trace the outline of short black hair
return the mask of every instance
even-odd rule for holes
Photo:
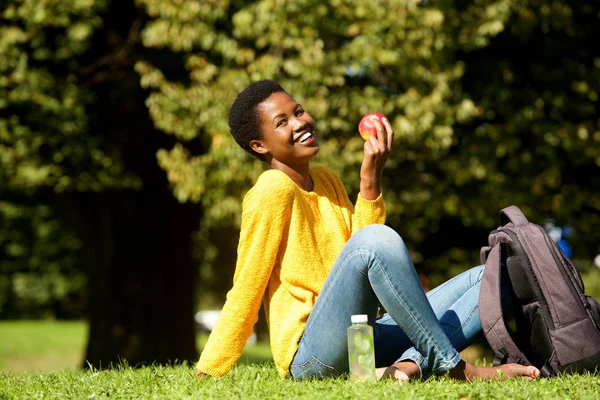
[[[258,106],[268,98],[273,93],[285,91],[278,83],[272,80],[261,80],[253,83],[239,93],[232,105],[229,114],[228,122],[231,134],[237,143],[246,151],[263,161],[265,161],[262,155],[255,152],[250,146],[251,140],[258,140],[263,137],[260,128]]]

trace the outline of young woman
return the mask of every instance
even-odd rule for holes
[[[381,173],[392,146],[394,131],[386,119],[383,125],[376,121],[377,137],[372,136],[364,143],[364,158],[360,171],[360,193],[353,206],[340,180],[329,168],[309,166],[309,161],[319,152],[313,119],[297,102],[274,81],[264,80],[252,84],[238,95],[230,111],[229,124],[232,135],[240,146],[271,166],[244,197],[241,229],[234,282],[220,316],[197,365],[197,375],[219,377],[229,371],[239,357],[258,317],[260,305],[264,301],[274,362],[281,377],[290,376],[297,379],[336,376],[348,371],[346,330],[352,314],[368,314],[370,323],[374,326],[377,374],[403,381],[415,377],[446,373],[458,379],[523,377],[530,380],[540,375],[538,369],[513,364],[492,368],[471,365],[462,361],[459,352],[470,344],[481,332],[478,310],[478,298],[482,267],[471,269],[425,294],[403,241],[397,233],[385,225],[385,207],[380,188]],[[379,303],[388,312],[376,320]]]

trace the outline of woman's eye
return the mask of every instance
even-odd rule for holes
[[[296,112],[296,116],[300,116],[304,114],[305,111],[302,109],[298,109]]]
[[[282,119],[278,121],[276,125],[276,127],[278,127],[283,125],[288,121],[284,119]]]

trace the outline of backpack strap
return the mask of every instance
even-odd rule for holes
[[[489,254],[492,248],[489,246],[485,246],[480,249],[480,260],[481,264],[485,264]]]
[[[529,222],[520,209],[516,205],[511,205],[511,206],[504,208],[500,211],[500,216],[501,226],[503,226],[511,222],[512,222],[514,226],[521,226],[525,225]]]
[[[501,278],[502,274],[501,261],[501,247],[499,243],[491,249],[486,262],[480,289],[479,305],[480,311],[480,316],[483,332],[492,349],[496,352],[495,357],[494,364],[513,362],[523,365],[532,365],[513,340],[505,325],[505,321],[502,314],[501,295]]]

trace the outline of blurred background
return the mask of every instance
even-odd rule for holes
[[[254,80],[277,79],[315,118],[321,150],[314,163],[324,163],[341,175],[352,200],[357,196],[363,142],[356,129],[362,114],[373,111],[387,114],[396,132],[394,150],[383,175],[389,225],[404,237],[426,289],[480,262],[478,249],[486,244],[489,231],[499,225],[499,209],[517,204],[531,221],[548,227],[584,277],[587,292],[600,300],[600,267],[593,262],[600,252],[600,0],[439,0],[261,0],[5,0],[0,3],[0,338],[0,371],[54,370],[90,366],[105,367],[124,358],[131,365],[197,360],[207,329],[200,311],[219,310],[233,279],[242,197],[266,166],[240,150],[228,133],[227,114],[235,95]],[[246,356],[246,361],[270,358],[262,313],[255,338],[261,351]]]

